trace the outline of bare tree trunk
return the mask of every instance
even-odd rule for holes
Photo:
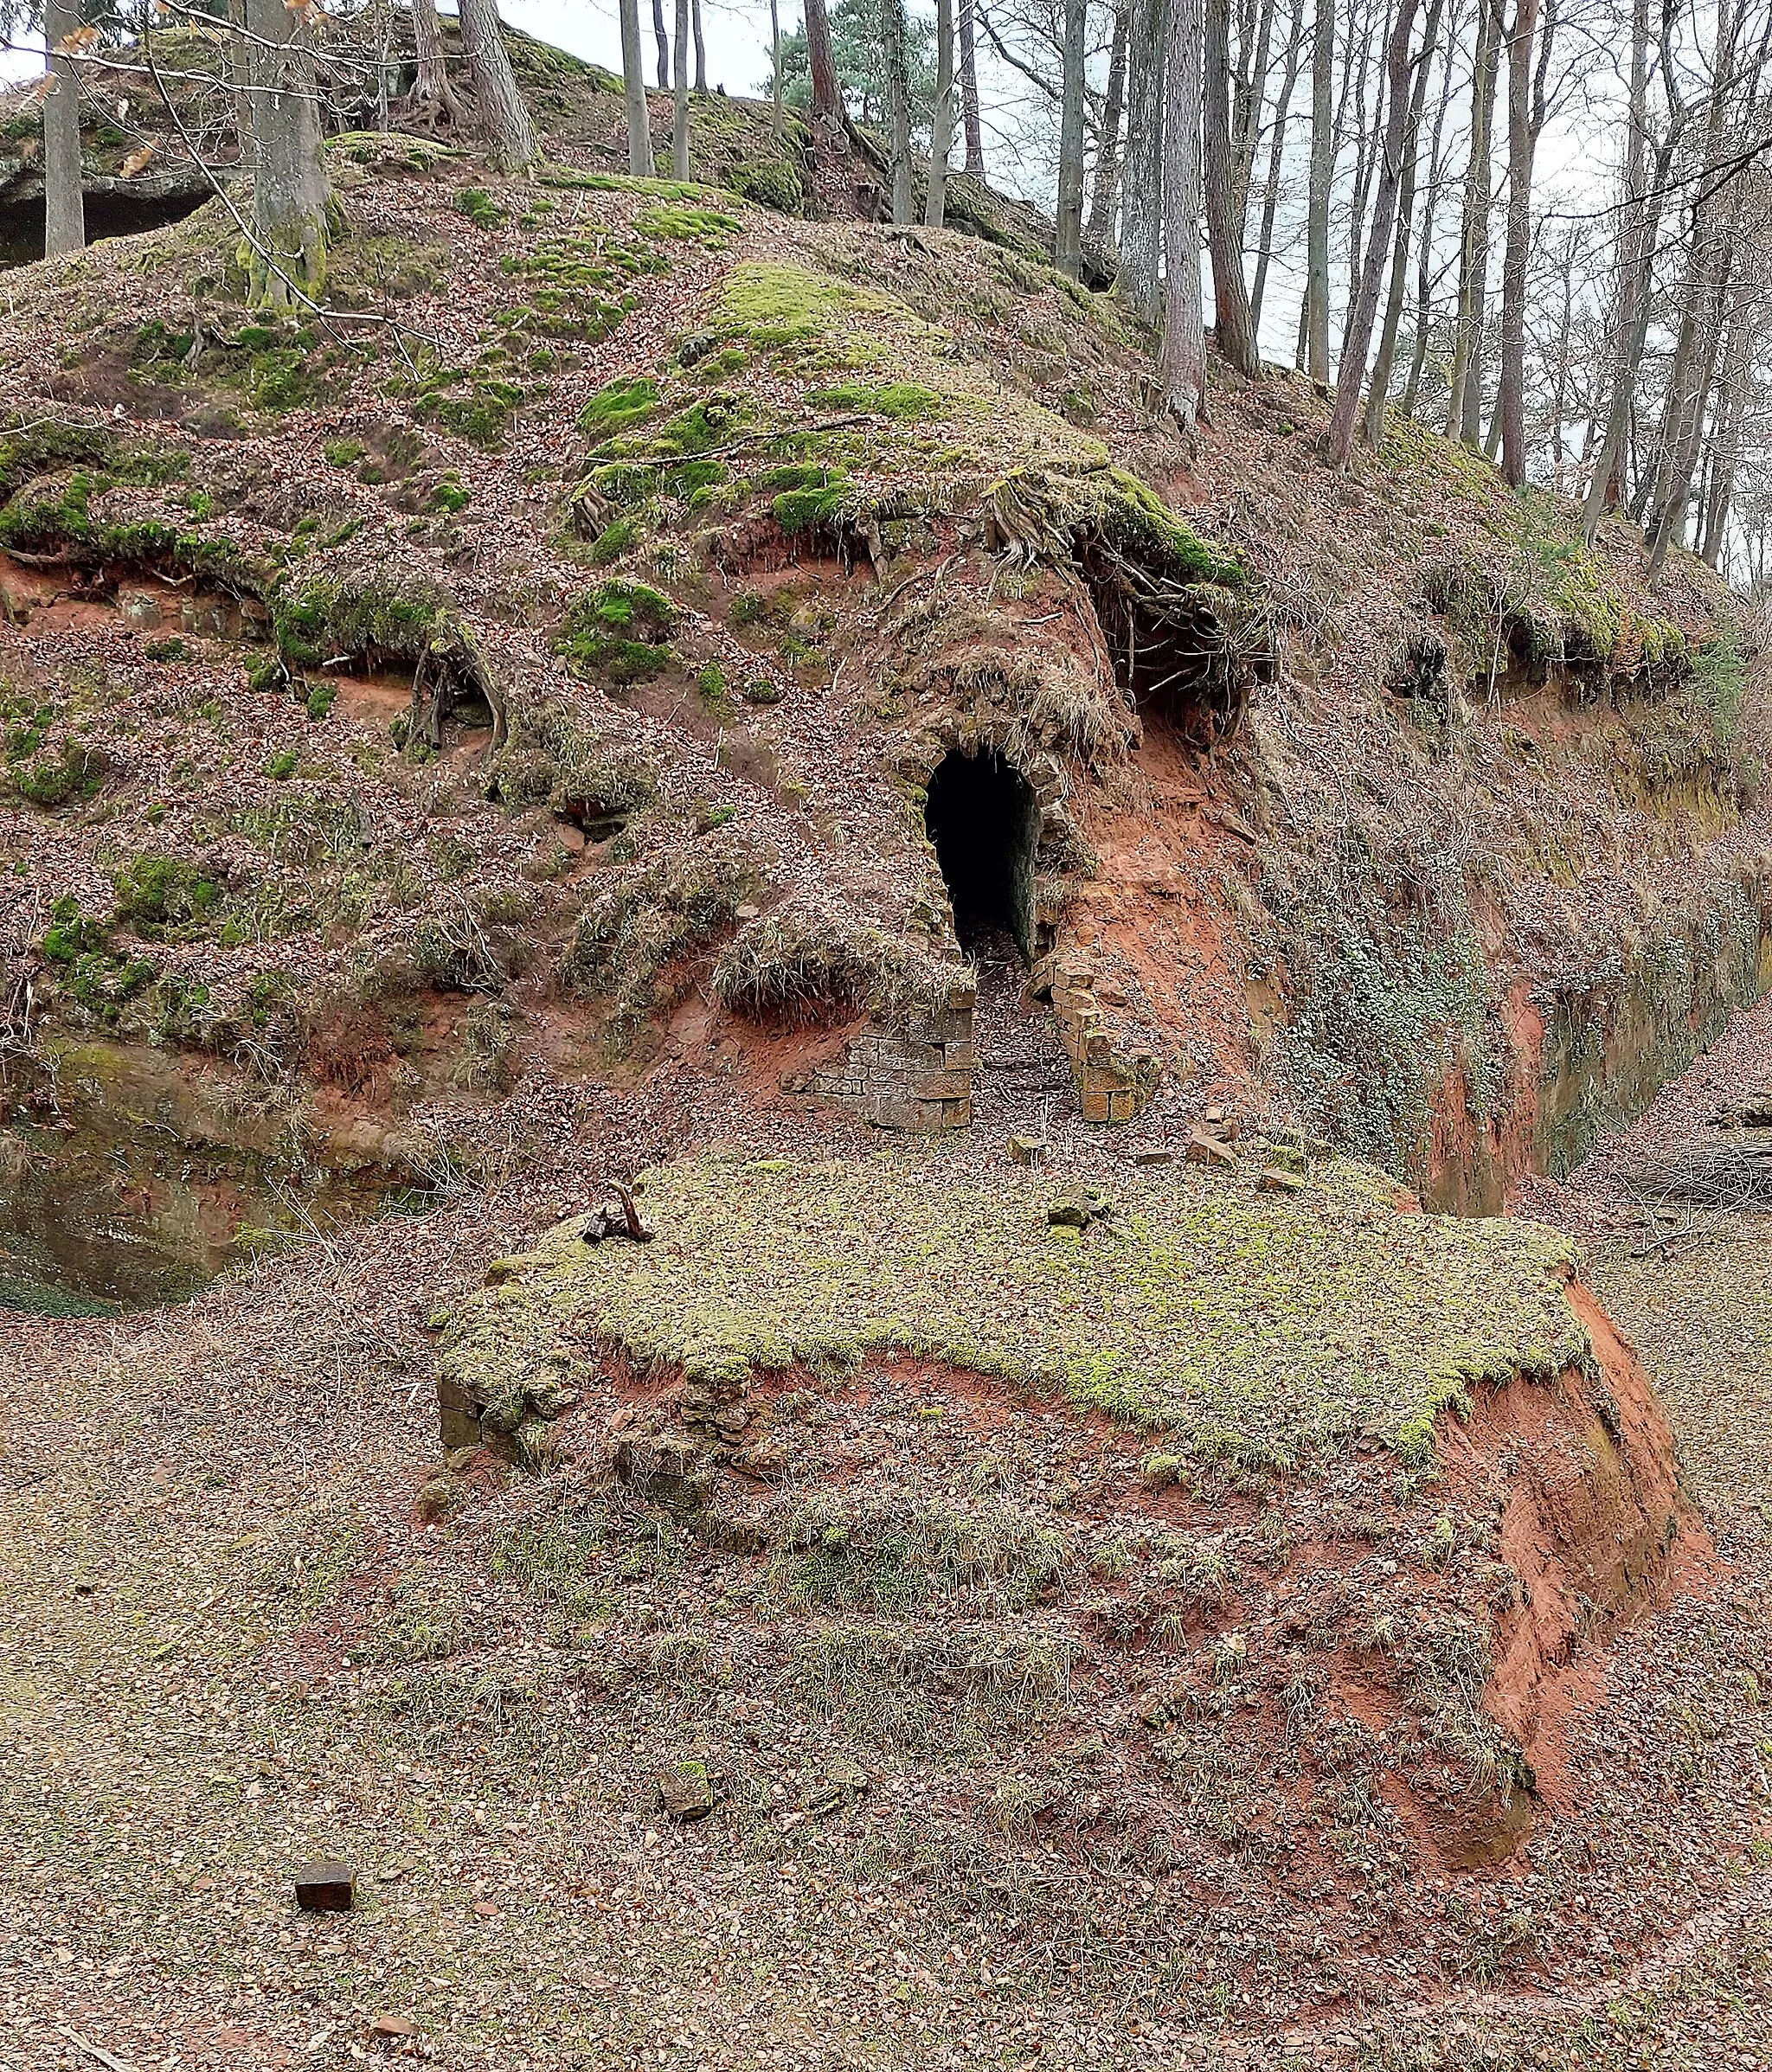
[[[1373,221],[1358,285],[1351,307],[1342,344],[1329,440],[1331,465],[1345,467],[1351,451],[1370,346],[1395,219],[1409,116],[1410,43],[1416,0],[1398,0],[1387,50],[1387,118],[1381,158],[1377,170]]]
[[[1172,0],[1163,126],[1163,233],[1165,311],[1159,370],[1165,401],[1190,438],[1204,402],[1205,363],[1200,253],[1202,90],[1204,25],[1201,0]]]
[[[503,36],[497,0],[458,0],[458,10],[470,81],[473,91],[479,128],[490,145],[495,163],[507,174],[531,164],[540,154],[540,145],[529,112],[522,96]]]
[[[811,81],[811,113],[815,119],[841,120],[844,111],[838,81],[825,0],[803,0]]]
[[[780,17],[780,0],[770,0],[772,68],[772,89],[773,132],[778,143],[784,136],[784,92],[781,68],[781,43]]]
[[[1570,401],[1573,329],[1576,298],[1574,277],[1576,253],[1574,235],[1566,235],[1558,271],[1562,292],[1550,397],[1550,430],[1551,487],[1559,495],[1569,493],[1564,427]]]
[[[651,177],[656,170],[650,133],[648,101],[643,73],[639,0],[618,0],[626,113],[629,173],[635,177]],[[661,42],[661,85],[668,85],[668,51]],[[662,6],[662,0],[655,0],[655,14]]]
[[[1329,216],[1334,158],[1333,116],[1334,0],[1317,0],[1313,61],[1313,103],[1307,237],[1306,316],[1308,373],[1314,382],[1326,386],[1329,376]]]
[[[1397,196],[1396,231],[1385,312],[1367,398],[1363,430],[1367,446],[1376,453],[1382,445],[1388,397],[1408,280],[1408,264],[1414,208],[1420,128],[1433,57],[1437,48],[1443,0],[1430,0],[1423,44],[1409,100],[1403,171]]]
[[[703,39],[702,0],[691,0],[692,38],[695,57],[694,91],[699,94],[704,94],[708,92],[705,50]]]
[[[1099,248],[1113,243],[1114,214],[1118,183],[1120,136],[1124,109],[1127,50],[1129,33],[1130,0],[1114,0],[1114,24],[1106,89],[1085,236],[1086,242]]]
[[[954,29],[953,0],[936,0],[937,42],[937,72],[935,103],[932,118],[931,150],[924,218],[927,228],[941,228],[945,212],[945,189],[953,138],[954,90]]]
[[[1272,128],[1255,269],[1250,292],[1250,330],[1259,349],[1261,319],[1273,246],[1290,101],[1296,80],[1304,38],[1304,0],[1294,0],[1285,63]]]
[[[1715,405],[1711,478],[1699,548],[1701,558],[1713,569],[1717,568],[1726,535],[1737,477],[1753,348],[1753,331],[1747,299],[1739,298],[1730,322],[1728,342]]]
[[[1671,106],[1668,128],[1651,168],[1648,129],[1649,0],[1634,0],[1631,63],[1622,199],[1618,236],[1616,313],[1611,334],[1609,403],[1583,510],[1583,537],[1591,544],[1602,513],[1625,502],[1626,462],[1637,374],[1647,337],[1653,252],[1660,217],[1666,171],[1684,127],[1684,109]]]
[[[1229,213],[1238,247],[1245,241],[1251,181],[1267,99],[1267,82],[1270,68],[1273,31],[1278,0],[1252,0],[1256,8],[1252,50],[1244,5],[1239,5],[1239,21],[1242,34],[1240,54],[1249,63],[1231,66],[1235,93],[1231,125],[1231,190]]]
[[[241,172],[250,176],[254,163],[250,87],[252,73],[250,45],[246,32],[246,0],[228,0],[228,19],[230,29],[228,66],[229,82],[239,151],[239,166]]]
[[[463,120],[461,107],[448,78],[442,33],[435,0],[411,0],[411,14],[417,62],[416,78],[410,100],[410,114],[433,134],[445,128],[460,128]]]
[[[1083,179],[1085,76],[1088,13],[1087,0],[1065,0],[1062,66],[1062,93],[1055,236],[1055,263],[1059,271],[1073,279],[1080,278]]]
[[[884,26],[891,133],[891,221],[896,224],[909,224],[914,219],[914,196],[910,144],[910,116],[906,25],[903,0],[884,0]]]
[[[42,106],[46,256],[83,250],[86,243],[78,80],[73,58],[58,53],[62,43],[81,25],[72,0],[47,0],[44,20],[51,85]]]
[[[1163,229],[1165,72],[1167,55],[1168,0],[1133,0],[1127,146],[1122,197],[1121,270],[1128,303],[1140,321],[1154,330],[1162,319],[1161,263]]]
[[[672,127],[672,178],[685,183],[691,179],[689,133],[690,97],[689,52],[690,39],[690,0],[676,0],[674,33],[673,119]]]
[[[960,93],[966,146],[965,172],[969,176],[981,180],[986,173],[975,52],[975,13],[977,0],[960,0],[958,16]]]
[[[1701,195],[1694,205],[1692,228],[1678,307],[1681,319],[1667,385],[1654,483],[1645,502],[1651,572],[1659,571],[1671,538],[1682,537],[1705,408],[1720,337],[1732,241],[1722,221],[1725,208],[1731,222],[1737,213],[1737,182],[1722,190],[1722,197]],[[1717,0],[1717,29],[1702,156],[1705,189],[1725,152],[1724,87],[1731,74],[1738,16],[1734,0]]]
[[[247,0],[247,25],[253,52],[253,126],[255,141],[253,228],[255,246],[248,264],[250,298],[259,306],[306,306],[318,301],[324,285],[329,245],[330,197],[322,157],[320,129],[305,16],[277,0]]]
[[[1488,136],[1495,87],[1501,0],[1480,0],[1478,41],[1473,70],[1471,147],[1466,177],[1448,435],[1476,446],[1481,400],[1480,340],[1488,253],[1488,221],[1491,195]]]
[[[652,22],[657,54],[657,85],[663,93],[671,91],[671,78],[670,55],[670,35],[665,17],[664,0],[652,0]]]
[[[1514,488],[1523,487],[1525,479],[1525,303],[1531,241],[1531,196],[1535,140],[1531,122],[1531,81],[1538,0],[1518,0],[1507,45],[1507,116],[1509,188],[1502,279],[1499,414],[1503,478]]]
[[[1378,125],[1382,106],[1368,119],[1365,98],[1371,47],[1371,8],[1368,6],[1357,35],[1351,35],[1344,70],[1342,100],[1336,124],[1337,149],[1351,132],[1354,141],[1354,180],[1349,215],[1348,247],[1348,277],[1351,285],[1361,277],[1366,202],[1379,143]],[[1391,16],[1387,3],[1380,45],[1387,42]],[[1351,122],[1346,115],[1349,98],[1354,102]],[[1354,60],[1355,45],[1359,55],[1357,73]],[[1382,80],[1378,96],[1382,103]]]
[[[1234,369],[1252,380],[1260,374],[1260,360],[1252,330],[1239,223],[1235,219],[1236,172],[1230,125],[1229,0],[1204,0],[1204,194],[1208,241],[1214,282],[1216,337],[1221,354]]]
[[[1422,231],[1418,245],[1416,311],[1416,338],[1402,403],[1404,413],[1412,417],[1416,413],[1427,356],[1434,283],[1434,228],[1442,166],[1445,129],[1454,86],[1453,53],[1458,49],[1462,21],[1462,0],[1453,0],[1453,13],[1448,28],[1448,54],[1429,157],[1429,176],[1423,200]]]
[[[1696,371],[1686,396],[1670,398],[1670,406],[1679,404],[1674,445],[1665,446],[1648,525],[1648,574],[1659,574],[1670,544],[1684,542],[1700,446],[1704,412],[1715,374],[1723,328],[1723,304],[1730,264],[1726,249],[1718,260],[1721,277],[1713,301],[1699,321],[1703,334],[1696,356]]]

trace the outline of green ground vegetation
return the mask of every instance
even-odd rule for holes
[[[446,1337],[442,1365],[510,1411],[557,1381],[562,1332],[616,1344],[639,1364],[664,1363],[716,1380],[799,1363],[840,1370],[868,1352],[897,1350],[939,1358],[1169,1434],[1192,1455],[1279,1463],[1361,1432],[1416,1460],[1430,1458],[1435,1417],[1484,1379],[1549,1375],[1592,1357],[1563,1294],[1571,1258],[1565,1239],[1541,1225],[1418,1216],[1396,1208],[1390,1183],[1371,1169],[1339,1163],[1319,1168],[1305,1196],[1269,1197],[1248,1176],[1128,1175],[1117,1183],[1111,1213],[1078,1233],[1048,1222],[1066,1177],[1053,1171],[982,1177],[941,1147],[887,1151],[851,1164],[707,1159],[657,1169],[646,1177],[642,1196],[658,1241],[587,1247],[576,1219],[552,1230],[531,1254],[494,1265],[487,1288],[458,1312]]]

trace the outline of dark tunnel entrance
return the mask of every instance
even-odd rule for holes
[[[1026,779],[994,750],[965,754],[956,751],[947,755],[928,781],[925,820],[952,901],[956,936],[962,948],[973,953],[988,946],[993,936],[1007,935],[1029,963],[1034,955],[1034,864],[1040,824],[1037,805]]]
[[[139,193],[105,190],[87,193],[84,199],[86,239],[89,245],[111,237],[133,234],[181,221],[212,197],[208,187],[197,191],[183,189],[170,194]],[[0,202],[0,268],[25,265],[44,257],[45,210],[42,195]]]

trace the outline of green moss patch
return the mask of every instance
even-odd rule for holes
[[[636,228],[643,236],[720,245],[741,228],[738,219],[719,209],[662,203],[642,211],[636,221]]]
[[[806,401],[812,407],[873,414],[901,420],[921,420],[941,414],[946,400],[935,391],[919,383],[902,382],[873,386],[863,383],[846,383],[810,391]]]
[[[571,608],[556,642],[556,648],[576,669],[587,673],[603,672],[619,682],[635,681],[658,673],[671,660],[669,637],[676,625],[676,610],[670,599],[650,585],[617,578],[588,593]]]
[[[590,399],[579,415],[580,428],[600,439],[613,437],[643,422],[655,414],[661,401],[658,383],[650,376],[623,377],[608,383]]]
[[[1542,1225],[1409,1215],[1392,1206],[1389,1184],[1366,1168],[1338,1164],[1318,1173],[1306,1197],[1269,1198],[1241,1177],[1127,1175],[1115,1184],[1111,1214],[1082,1233],[1051,1227],[1047,1210],[1066,1180],[1052,1171],[981,1178],[940,1149],[904,1148],[848,1164],[706,1160],[662,1167],[646,1176],[643,1196],[657,1242],[587,1247],[577,1220],[559,1226],[459,1311],[445,1340],[443,1370],[513,1404],[558,1374],[547,1360],[564,1331],[613,1344],[642,1365],[662,1362],[716,1380],[797,1364],[849,1366],[866,1352],[899,1350],[937,1358],[1175,1434],[1190,1453],[1278,1463],[1359,1432],[1415,1459],[1429,1456],[1435,1418],[1481,1381],[1550,1375],[1592,1357],[1563,1293],[1571,1258],[1566,1240]]]

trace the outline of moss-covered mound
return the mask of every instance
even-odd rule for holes
[[[906,1350],[1072,1399],[1175,1437],[1189,1453],[1274,1462],[1357,1432],[1424,1458],[1440,1409],[1467,1405],[1472,1384],[1584,1364],[1592,1347],[1563,1295],[1571,1261],[1565,1240],[1540,1225],[1426,1216],[1396,1207],[1391,1184],[1370,1169],[1336,1162],[1319,1170],[1303,1195],[1262,1193],[1252,1171],[1228,1178],[1187,1171],[1126,1175],[1106,1203],[1049,1171],[981,1175],[951,1154],[900,1151],[849,1164],[710,1159],[656,1169],[643,1184],[655,1242],[587,1244],[582,1218],[559,1224],[531,1254],[495,1264],[488,1287],[452,1321],[444,1349],[444,1375],[510,1412],[560,1386],[562,1332],[613,1344],[632,1360],[715,1380],[796,1364],[848,1366],[869,1351]]]

